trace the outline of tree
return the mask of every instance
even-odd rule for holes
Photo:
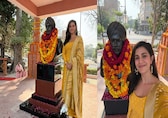
[[[90,22],[87,22],[91,24],[88,26],[94,26],[94,24],[97,24],[97,10],[90,10],[83,13],[87,16],[85,20]]]
[[[106,10],[102,7],[104,6],[98,6],[98,16],[97,14],[98,17],[97,22],[98,20],[97,25],[98,23],[98,29],[97,27],[98,31],[98,36],[102,36],[104,32],[105,31],[106,31],[109,24],[113,21],[117,20],[116,17],[117,16],[121,15],[118,13],[120,12],[116,12],[116,11],[112,9],[113,10]],[[103,38],[102,43],[104,43],[103,39],[104,40]]]
[[[105,31],[103,26],[99,23],[97,25],[97,30],[98,34],[100,34]]]
[[[123,13],[119,12],[121,11],[116,11],[116,9],[114,12],[115,14],[118,18],[118,22],[121,22],[121,16],[123,16]]]
[[[85,57],[88,57],[93,58],[94,54],[94,49],[95,49],[92,44],[88,44],[90,45],[86,45],[85,48]]]
[[[14,54],[14,65],[13,67],[15,67],[18,62],[21,62],[23,65],[22,58],[23,48],[31,41],[30,39],[32,32],[32,18],[29,16],[24,12],[18,8],[17,7],[16,14],[16,24],[15,31],[16,29],[15,33],[16,32],[14,37],[12,38],[11,39],[11,46],[13,50]],[[14,68],[13,69],[14,72]]]
[[[6,0],[0,0],[0,27],[1,43],[0,41],[1,49],[1,57],[4,57],[5,52],[5,48],[9,46],[10,40],[11,36],[12,38],[13,32],[13,27],[14,21],[15,9],[16,7]]]
[[[167,27],[167,19],[168,21],[167,16],[168,10],[167,12],[168,1],[166,0],[150,0],[152,4],[153,11],[152,18],[154,20],[150,21],[152,22],[152,41],[151,43],[153,46],[155,38],[158,31],[162,30],[163,26],[164,28],[166,24]],[[164,17],[163,14],[166,14]]]

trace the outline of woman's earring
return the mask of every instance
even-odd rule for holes
[[[151,73],[153,73],[153,66],[151,64]]]
[[[139,70],[135,69],[135,74],[138,75],[138,71]]]

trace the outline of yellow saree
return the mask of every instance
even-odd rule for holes
[[[64,62],[67,62],[72,63],[72,69],[70,70],[68,70],[64,64],[63,78],[62,85],[62,96],[66,105],[67,105],[68,109],[68,115],[73,117],[82,118],[82,97],[83,79],[84,59],[84,52],[83,41],[81,37],[79,36],[77,36],[75,40],[71,42],[68,42],[63,48],[63,56]]]
[[[138,98],[134,93],[131,94],[129,98],[130,98],[129,105],[129,109],[127,114],[127,118],[159,118],[168,118],[168,86],[167,86],[162,82],[161,81],[159,82],[153,86],[151,90],[147,96],[142,98]]]
[[[146,103],[144,111],[144,118],[168,118],[168,85],[167,87],[164,83],[160,82],[157,84],[156,84],[148,95],[146,101]]]

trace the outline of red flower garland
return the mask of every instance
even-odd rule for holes
[[[109,92],[112,96],[114,98],[121,98],[127,95],[128,87],[127,81],[127,77],[130,72],[130,66],[131,48],[128,40],[126,39],[124,42],[124,44],[121,53],[118,58],[112,49],[112,47],[109,40],[107,43],[103,51],[103,63],[104,75],[105,83],[107,87]]]
[[[121,63],[123,59],[123,58],[128,59],[128,56],[130,53],[129,54],[130,50],[131,50],[129,46],[129,48],[127,48],[127,45],[129,45],[129,42],[127,38],[124,42],[124,44],[120,55],[118,58],[117,56],[112,49],[112,47],[110,43],[110,41],[108,41],[106,45],[104,50],[103,51],[103,57],[107,62],[109,65],[110,66],[113,68],[113,65],[116,65]],[[126,52],[128,52],[128,53],[126,53],[126,57],[125,55],[125,51]]]

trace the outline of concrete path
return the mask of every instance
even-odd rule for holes
[[[11,81],[0,81],[0,110],[0,118],[37,118],[37,117],[32,115],[27,112],[23,111],[19,109],[19,105],[23,102],[30,98],[35,89],[35,81],[36,80],[32,79],[19,78]],[[93,82],[94,80],[87,79],[89,80],[87,81],[91,83],[84,83],[83,86],[83,118],[97,118],[97,109],[98,105],[97,94],[97,82]],[[14,76],[13,74],[12,76]],[[95,81],[97,81],[96,79]]]

